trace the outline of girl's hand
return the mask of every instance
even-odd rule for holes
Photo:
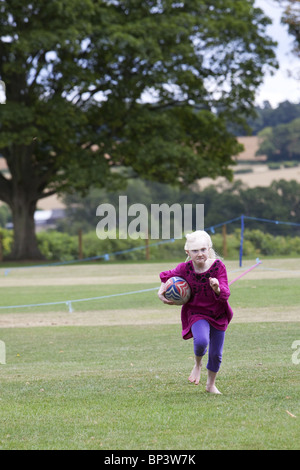
[[[174,302],[169,300],[165,298],[164,293],[166,292],[165,283],[162,283],[160,288],[158,292],[158,296],[161,301],[166,304],[170,305],[174,305]]]
[[[218,279],[214,278],[209,278],[209,282],[211,287],[218,296],[220,294],[220,290],[219,283]]]

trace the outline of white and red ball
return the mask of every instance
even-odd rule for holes
[[[165,288],[166,286],[165,296],[167,300],[171,300],[177,305],[182,305],[188,302],[190,298],[191,294],[191,290],[189,285],[185,279],[176,276],[169,279],[166,283]]]

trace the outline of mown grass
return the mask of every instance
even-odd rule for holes
[[[1,387],[1,422],[0,449],[234,449],[296,449],[299,445],[299,365],[293,365],[291,344],[299,335],[298,323],[278,324],[262,323],[258,324],[233,324],[228,331],[222,368],[217,382],[223,396],[213,396],[204,392],[206,371],[203,372],[202,382],[198,387],[188,383],[187,378],[192,367],[192,343],[180,341],[180,327],[174,325],[156,326],[21,328],[1,330],[1,338],[7,346],[7,364],[0,367]],[[292,418],[287,411],[298,417]]]
[[[145,284],[141,282],[133,284],[87,285],[30,286],[8,287],[0,287],[1,306],[35,305],[43,303],[60,302],[75,300],[86,299],[145,290],[153,288],[155,290],[130,295],[118,296],[81,302],[73,302],[74,309],[82,311],[89,310],[128,309],[145,307],[152,308],[157,308],[160,304],[157,299],[155,287],[159,288],[159,282]],[[258,308],[280,306],[286,308],[300,304],[299,278],[288,278],[284,279],[260,279],[256,281],[245,279],[231,285],[231,292],[230,303],[235,307],[245,307]],[[28,307],[21,309],[0,309],[0,315],[9,311],[20,312],[28,312]],[[30,312],[41,311],[41,307],[30,309]],[[51,311],[57,307],[51,305]],[[56,308],[62,309],[61,305]],[[45,310],[49,310],[48,305]]]
[[[193,365],[193,341],[182,341],[178,306],[178,324],[164,325],[68,326],[13,328],[1,328],[0,339],[6,343],[6,365],[0,365],[0,449],[88,449],[121,450],[145,449],[153,450],[250,449],[299,449],[300,430],[299,426],[300,412],[299,392],[300,365],[292,362],[293,342],[300,339],[299,322],[284,322],[284,312],[300,303],[299,280],[292,276],[285,279],[244,279],[232,285],[230,302],[234,310],[265,308],[270,314],[275,307],[282,310],[282,322],[264,322],[263,316],[260,323],[232,323],[227,331],[222,365],[217,384],[223,395],[215,396],[205,393],[206,369],[198,387],[188,383],[187,379]],[[32,286],[0,287],[1,305],[14,305],[71,300],[145,289],[158,285],[149,283],[118,284],[116,275],[116,284],[40,286],[32,282]],[[113,309],[124,310],[124,318],[130,310],[138,312],[161,308],[162,315],[168,315],[169,308],[160,304],[154,291],[139,294],[74,304],[74,310],[95,310],[106,313]],[[26,309],[0,310],[0,314],[19,313],[49,312],[49,307]]]
[[[19,286],[16,297],[16,287],[0,287],[1,303],[4,306],[24,306],[31,305],[34,307],[25,307],[13,309],[0,309],[0,315],[9,311],[16,312],[39,312],[43,309],[49,312],[49,306],[41,306],[35,307],[36,304],[56,303],[57,302],[62,304],[66,301],[75,301],[73,305],[74,309],[82,311],[89,310],[100,310],[124,308],[130,309],[141,306],[141,300],[148,305],[153,306],[158,305],[156,291],[152,291],[141,294],[136,294],[120,296],[114,294],[126,294],[132,292],[150,289],[157,287],[158,292],[159,283],[145,284],[137,284],[103,285],[99,286],[95,285],[47,286]],[[57,309],[62,311],[65,307],[61,305],[56,306],[52,305],[51,311]],[[115,297],[105,298],[97,300],[98,297],[110,296],[111,294]],[[93,299],[88,301],[76,302],[82,299]]]

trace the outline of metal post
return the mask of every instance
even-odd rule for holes
[[[240,246],[239,263],[240,267],[242,266],[243,250],[244,232],[244,215],[241,215],[241,231]]]

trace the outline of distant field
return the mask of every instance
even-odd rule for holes
[[[295,180],[300,183],[300,167],[290,168],[283,168],[276,170],[269,170],[268,166],[264,163],[266,157],[264,156],[256,157],[255,154],[258,149],[258,136],[249,136],[247,137],[238,137],[238,141],[244,145],[245,149],[241,154],[236,157],[237,166],[232,169],[237,170],[239,167],[244,168],[252,168],[252,173],[238,174],[234,175],[234,180],[241,180],[247,187],[251,188],[259,186],[266,187],[270,185],[273,181],[283,179],[287,181]],[[204,178],[199,181],[199,187],[202,189],[212,184],[217,184],[226,183],[225,178],[220,177],[215,180],[208,178]]]
[[[269,170],[267,165],[246,165],[253,169],[253,172],[249,173],[239,174],[234,175],[234,181],[241,180],[247,187],[252,188],[259,186],[262,187],[266,187],[270,185],[273,181],[277,181],[283,179],[287,181],[291,181],[294,180],[300,183],[300,166],[295,168],[284,168],[276,170]],[[220,177],[215,180],[208,178],[204,178],[199,181],[199,187],[202,189],[212,184],[217,184],[226,183],[225,178]]]

